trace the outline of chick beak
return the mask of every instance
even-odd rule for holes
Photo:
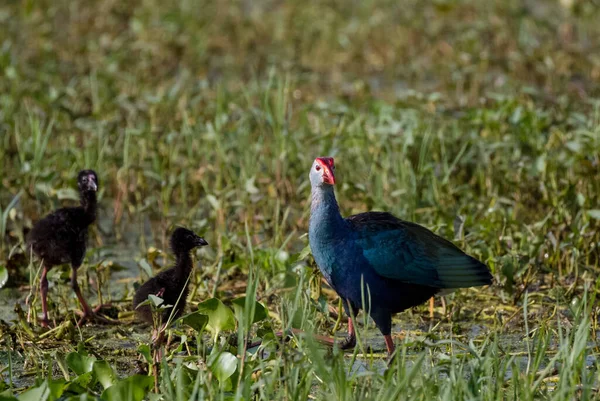
[[[96,192],[98,188],[97,183],[96,185],[95,179],[91,176],[90,175],[88,182],[88,189],[93,191]]]
[[[208,245],[208,242],[204,239],[200,237],[197,237],[196,241],[196,245],[199,246],[204,246]]]

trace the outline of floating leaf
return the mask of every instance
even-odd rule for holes
[[[100,382],[104,389],[106,389],[111,386],[116,382],[117,378],[115,373],[111,366],[105,361],[96,361],[93,365],[93,370],[96,376],[96,379]]]
[[[599,220],[600,220],[600,209],[593,209],[587,211],[588,216],[589,216],[594,219]]]
[[[208,315],[203,314],[198,311],[196,311],[181,317],[181,321],[185,324],[193,328],[196,332],[201,333],[205,328],[208,323],[209,319]]]
[[[208,326],[216,335],[223,330],[235,330],[235,318],[231,309],[226,306],[217,298],[211,298],[199,304],[198,311],[202,314],[208,316]]]
[[[245,187],[246,191],[251,194],[253,195],[259,193],[259,189],[255,186],[255,178],[254,176],[247,180],[246,179]]]
[[[0,394],[0,401],[19,401],[16,397],[12,396],[10,392],[8,390]]]
[[[164,303],[164,300],[161,298],[157,296],[150,294],[149,293],[148,297],[154,305],[156,308]]]
[[[85,355],[81,352],[70,352],[66,357],[66,361],[68,366],[75,374],[80,375],[85,374],[83,373],[91,372],[96,358],[92,356]]]
[[[222,386],[228,378],[231,377],[236,370],[238,361],[236,357],[232,354],[228,352],[221,352],[216,358],[210,367],[212,372],[216,376],[219,381]]]
[[[145,358],[146,362],[150,364],[153,360],[151,354],[151,350],[148,344],[142,344],[138,347],[137,351]]]
[[[44,381],[40,386],[30,389],[20,394],[18,400],[21,401],[45,401],[49,399],[50,393],[46,381]]]
[[[86,392],[77,396],[70,397],[65,401],[95,401],[98,399],[92,395],[91,395]],[[2,401],[1,398],[0,401]]]
[[[66,390],[71,393],[85,393],[89,389],[95,386],[96,382],[92,372],[91,371],[79,375],[73,380],[67,383],[65,387]]]
[[[6,267],[2,266],[0,266],[0,289],[4,287],[8,281],[8,271]]]
[[[263,320],[268,317],[268,312],[266,308],[260,303],[254,300],[255,306],[254,315],[252,320],[252,324]],[[243,314],[244,312],[246,297],[244,296],[233,300],[232,305],[236,313]]]
[[[151,376],[135,375],[119,381],[105,390],[102,394],[101,399],[108,401],[142,401],[154,383],[154,378]]]
[[[142,269],[148,276],[148,277],[152,277],[153,275],[153,271],[151,266],[147,260],[146,259],[142,259],[138,261],[138,264]]]
[[[72,188],[61,188],[56,191],[57,198],[60,200],[72,200],[76,201],[79,200],[79,192]]]
[[[64,391],[66,386],[64,380],[54,380],[46,379],[38,386],[30,389],[26,391],[19,395],[18,400],[21,401],[45,401],[50,399],[53,400],[60,398]]]

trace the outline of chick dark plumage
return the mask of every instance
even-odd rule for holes
[[[96,219],[97,206],[96,193],[99,185],[97,174],[92,170],[84,170],[79,172],[77,179],[80,197],[80,207],[67,207],[56,210],[36,223],[28,234],[27,243],[30,250],[42,260],[42,272],[40,284],[42,303],[42,317],[41,324],[46,327],[49,325],[47,309],[47,295],[48,289],[47,272],[53,267],[61,264],[70,263],[72,268],[71,279],[71,284],[83,309],[83,318],[90,318],[94,314],[82,295],[77,282],[77,270],[82,263],[85,255],[88,232],[88,228]]]
[[[175,309],[173,320],[181,315],[186,305],[188,292],[189,276],[193,269],[193,261],[190,253],[196,247],[209,245],[204,239],[198,236],[192,231],[178,226],[171,235],[170,244],[172,250],[176,257],[176,263],[173,267],[161,272],[146,282],[139,288],[134,296],[133,303],[134,308],[138,316],[143,320],[149,323],[153,322],[151,307],[148,305],[137,306],[146,300],[150,294],[157,296],[163,299],[165,305],[173,305]],[[161,322],[166,324],[173,308],[169,307],[164,310],[161,315]]]

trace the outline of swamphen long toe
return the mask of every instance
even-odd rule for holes
[[[173,267],[161,272],[143,284],[137,291],[134,297],[133,304],[137,314],[143,320],[149,323],[153,323],[153,318],[151,309],[149,305],[137,306],[146,300],[150,294],[163,298],[165,305],[172,305],[175,309],[173,315],[173,319],[179,318],[184,309],[187,301],[189,277],[193,269],[193,264],[190,252],[196,247],[209,245],[205,240],[186,228],[178,227],[173,232],[170,239],[170,245],[172,250],[176,257],[176,263]],[[162,323],[167,323],[172,311],[171,307],[164,309],[160,317]]]
[[[345,310],[349,317],[348,323],[349,331],[347,339],[341,344],[341,348],[353,348],[356,343],[355,330],[352,318],[362,308],[366,309],[384,336],[388,353],[393,354],[394,345],[391,335],[391,315],[422,303],[443,289],[453,289],[492,284],[492,277],[487,266],[476,259],[466,254],[452,243],[417,224],[401,220],[386,212],[367,212],[345,218],[341,216],[334,192],[335,178],[334,160],[330,157],[320,157],[314,161],[309,174],[312,190],[311,213],[309,225],[309,240],[312,254],[325,279],[343,300]]]
[[[84,259],[89,226],[96,220],[97,205],[96,194],[99,183],[96,173],[92,170],[84,170],[79,172],[77,181],[80,197],[80,207],[67,207],[56,210],[36,223],[28,235],[28,246],[42,261],[42,273],[40,283],[40,288],[42,304],[42,314],[41,325],[45,327],[49,326],[47,306],[47,298],[48,288],[47,273],[53,266],[70,263],[72,268],[71,277],[71,285],[83,310],[79,324],[88,318],[108,322],[108,320],[96,315],[97,310],[92,310],[81,293],[77,280],[77,271]]]

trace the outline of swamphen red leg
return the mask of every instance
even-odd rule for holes
[[[352,317],[348,317],[348,335],[340,344],[340,349],[345,350],[354,348],[356,345],[356,335]]]

